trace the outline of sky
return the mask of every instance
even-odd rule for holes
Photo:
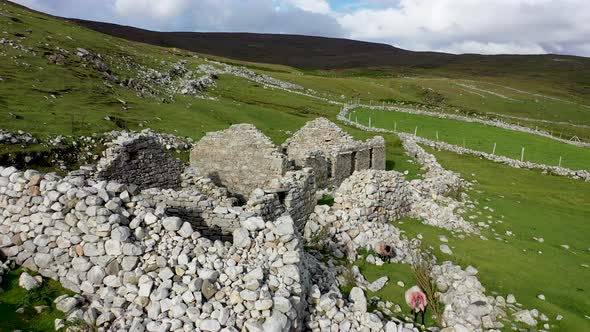
[[[590,57],[590,0],[15,0],[20,4],[54,15],[115,23],[159,31],[213,31],[297,34],[344,38],[384,43],[409,50],[422,51],[439,51],[453,53],[508,54],[538,54],[551,53],[576,55]]]

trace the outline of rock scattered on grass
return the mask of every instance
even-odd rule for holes
[[[440,247],[439,247],[441,252],[447,255],[453,255],[453,253],[449,246],[447,245],[440,245]]]
[[[36,278],[32,277],[29,273],[25,272],[23,272],[19,278],[19,286],[27,290],[27,291],[38,288],[41,284]]]

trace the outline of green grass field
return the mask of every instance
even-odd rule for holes
[[[549,165],[558,165],[560,156],[562,159],[562,166],[574,169],[590,169],[590,149],[577,147],[569,144],[559,142],[548,138],[476,123],[467,123],[459,121],[398,112],[358,109],[350,113],[351,120],[368,125],[370,116],[372,126],[392,130],[396,127],[399,132],[413,133],[418,126],[417,135],[423,137],[435,140],[437,131],[439,140],[453,144],[484,152],[492,153],[494,144],[496,142],[496,154],[519,160],[524,146],[525,150],[525,160]]]

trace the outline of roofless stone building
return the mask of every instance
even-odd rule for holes
[[[364,142],[358,141],[343,131],[335,124],[324,118],[318,118],[308,123],[284,143],[282,148],[277,147],[271,140],[251,124],[239,124],[222,131],[209,133],[196,143],[191,153],[190,164],[199,174],[212,178],[235,194],[247,197],[254,189],[272,187],[273,182],[282,178],[288,171],[307,168],[311,168],[314,174],[316,188],[323,188],[338,185],[357,170],[372,169],[385,170],[385,140],[378,136]]]
[[[246,197],[256,188],[264,187],[274,179],[280,179],[288,169],[287,158],[271,140],[254,126],[250,124],[236,124],[225,130],[209,133],[194,145],[190,158],[190,164],[200,175],[210,177],[219,184],[229,189],[232,193]]]
[[[316,171],[316,180],[319,184],[338,186],[345,179],[358,170],[372,169],[379,170],[385,170],[385,141],[382,137],[377,136],[364,142],[358,141],[342,130],[335,124],[324,118],[318,118],[309,122],[284,143],[289,159],[294,161],[295,165],[302,167],[313,167]]]

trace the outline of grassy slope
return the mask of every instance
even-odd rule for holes
[[[483,213],[474,222],[487,221],[489,215],[493,221],[504,220],[501,224],[491,224],[495,231],[488,230],[483,233],[489,240],[485,241],[473,236],[462,240],[443,230],[409,220],[399,226],[411,235],[422,234],[426,243],[435,247],[440,259],[451,259],[465,267],[473,264],[480,272],[478,277],[489,291],[496,291],[505,296],[514,292],[518,301],[529,308],[537,308],[547,314],[560,331],[590,331],[590,320],[583,318],[589,313],[590,269],[580,265],[590,263],[588,236],[590,229],[588,218],[590,214],[590,186],[586,183],[560,177],[542,175],[534,171],[516,169],[468,156],[461,156],[446,152],[432,151],[444,167],[462,173],[465,178],[478,180],[474,191],[470,191],[471,198],[480,202],[476,210]],[[440,253],[438,235],[446,235],[449,239],[449,244],[455,255],[450,257]],[[562,322],[556,322],[555,318],[559,313],[565,317]],[[545,294],[546,302],[535,298],[539,294]],[[536,242],[532,237],[545,238],[543,243]],[[493,208],[493,213],[483,209],[484,205]],[[569,245],[571,250],[562,249],[563,243]],[[506,231],[514,232],[514,236],[507,236]]]
[[[366,110],[360,110],[351,113],[351,120],[359,120],[359,123],[368,124],[370,116],[373,126],[392,130],[397,126],[397,130],[402,132],[413,133],[416,127],[418,136],[424,137],[435,140],[437,131],[441,141],[462,146],[465,141],[465,147],[490,153],[492,152],[494,143],[497,143],[496,154],[520,160],[522,147],[525,147],[525,160],[550,165],[558,165],[560,155],[562,159],[562,166],[574,169],[590,169],[590,149],[577,147],[547,138],[476,123],[467,123],[459,121],[397,112]]]

